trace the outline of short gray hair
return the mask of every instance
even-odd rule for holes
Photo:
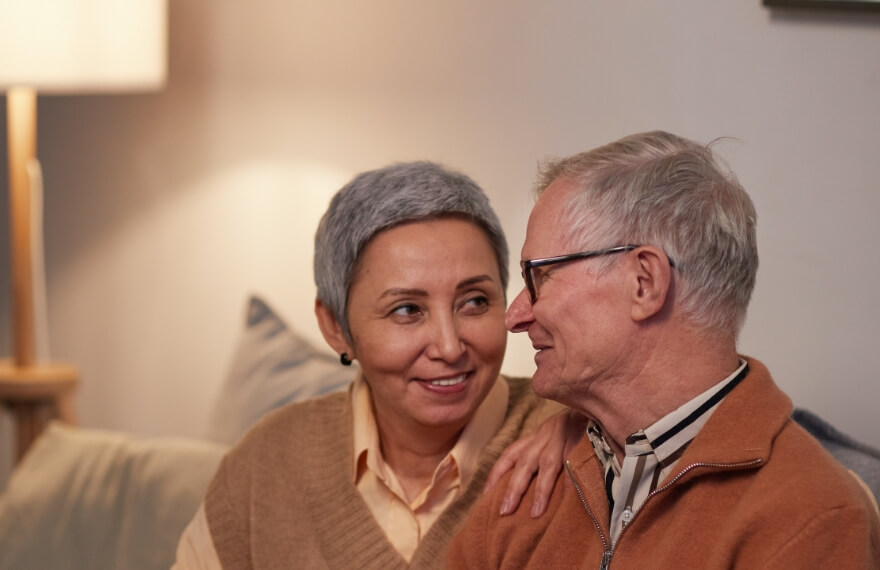
[[[347,316],[348,294],[360,255],[371,239],[380,232],[401,224],[420,220],[456,217],[471,221],[484,230],[496,256],[502,289],[506,291],[508,280],[508,247],[500,222],[483,190],[470,178],[431,162],[422,161],[397,164],[359,174],[336,193],[321,220],[315,236],[314,271],[318,299],[331,309],[347,338],[351,340]]]
[[[720,333],[737,335],[744,322],[755,283],[758,264],[756,233],[756,213],[753,203],[734,175],[715,154],[711,147],[662,131],[654,131],[632,135],[593,150],[543,164],[536,189],[537,195],[558,178],[574,181],[581,190],[572,195],[561,220],[568,229],[566,237],[574,247],[598,248],[624,244],[649,244],[662,248],[675,264],[677,303],[694,324]]]

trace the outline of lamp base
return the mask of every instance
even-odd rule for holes
[[[60,363],[38,364],[23,367],[15,366],[12,360],[0,360],[0,401],[12,414],[16,429],[16,447],[15,456],[16,462],[20,460],[51,420],[57,419],[67,423],[75,424],[76,420],[73,402],[73,394],[78,382],[78,373],[73,366]]]

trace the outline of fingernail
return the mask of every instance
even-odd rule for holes
[[[545,507],[543,503],[537,502],[533,504],[530,514],[531,518],[538,518],[542,513]]]
[[[505,516],[509,513],[511,505],[510,504],[511,502],[509,498],[505,498],[501,506],[500,512],[500,516]]]

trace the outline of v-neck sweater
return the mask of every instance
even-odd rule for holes
[[[477,471],[458,497],[440,516],[422,540],[409,565],[397,552],[385,536],[353,482],[350,469],[353,459],[352,406],[349,391],[281,408],[260,421],[224,458],[207,491],[205,502],[205,511],[214,546],[225,569],[301,568],[366,569],[443,568],[448,544],[462,525],[471,506],[480,496],[490,469],[505,448],[547,415],[541,400],[533,394],[528,379],[502,379],[510,384],[509,399],[505,421],[483,450]]]

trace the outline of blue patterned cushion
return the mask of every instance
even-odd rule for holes
[[[231,366],[211,415],[206,438],[226,444],[233,444],[264,414],[287,403],[315,397],[345,388],[354,378],[358,368],[341,366],[337,357],[328,350],[318,350],[285,324],[265,301],[253,295],[248,302],[245,329],[240,338]]]

